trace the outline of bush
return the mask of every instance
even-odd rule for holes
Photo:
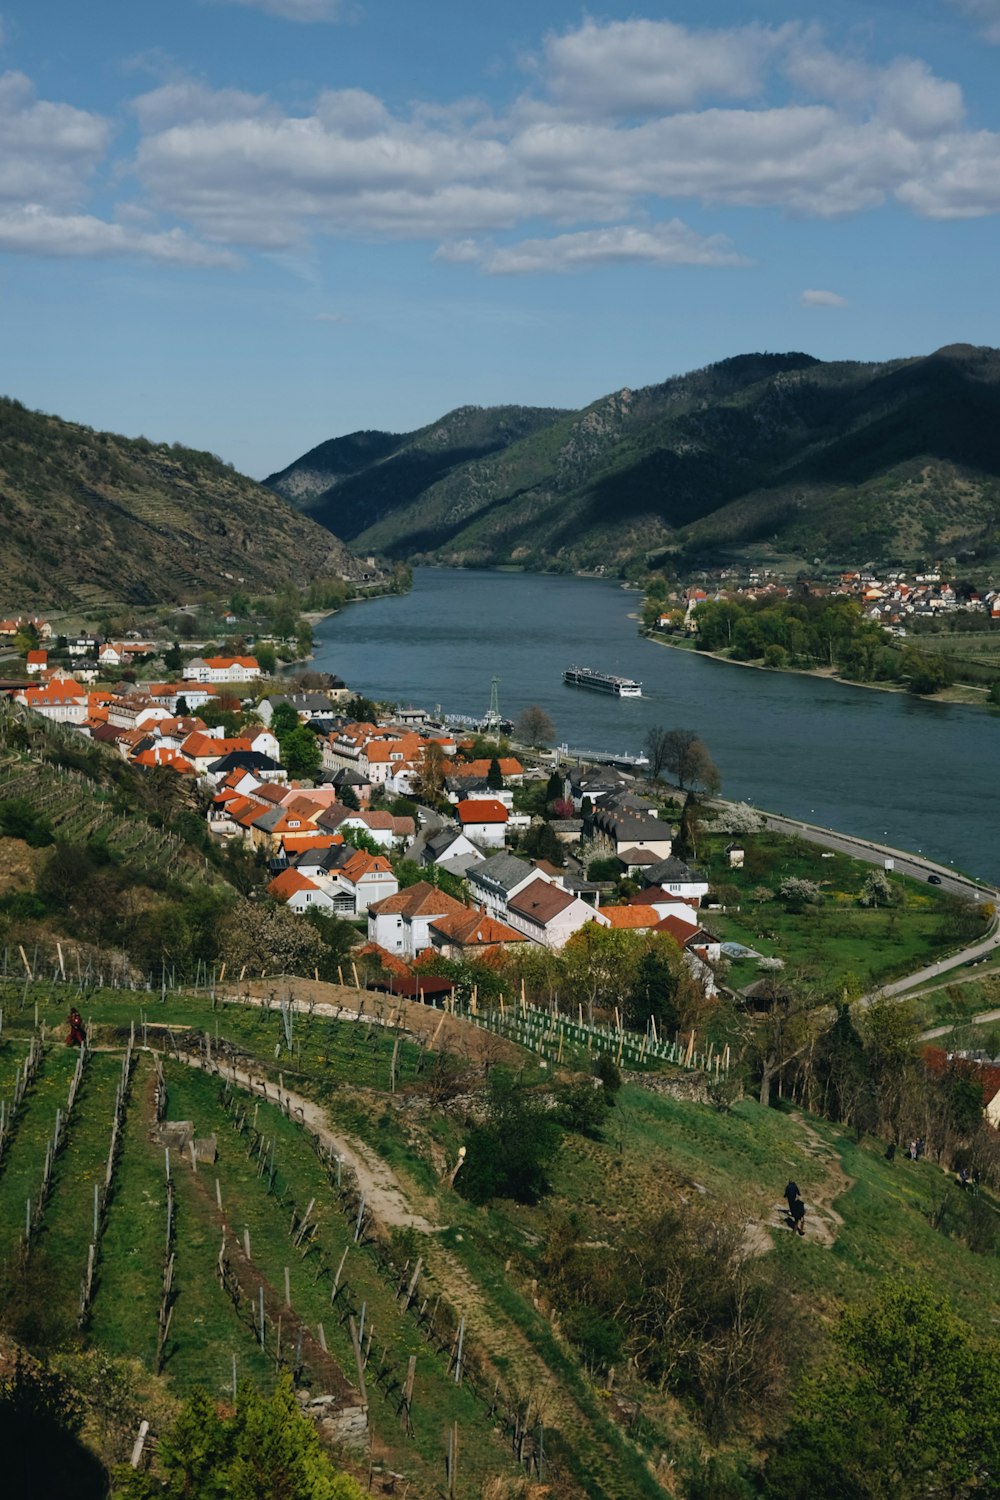
[[[13,798],[0,802],[0,834],[22,840],[32,847],[47,847],[55,841],[49,820],[36,811],[27,798]]]
[[[456,1180],[456,1188],[471,1202],[483,1204],[498,1196],[532,1205],[551,1190],[547,1166],[558,1146],[559,1128],[540,1102],[511,1076],[507,1070],[498,1067],[491,1076],[489,1102],[485,1121],[470,1132],[465,1163]]]

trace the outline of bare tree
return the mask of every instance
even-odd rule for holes
[[[514,733],[517,740],[534,747],[545,748],[555,739],[555,727],[549,715],[538,705],[531,705],[522,711],[515,722]]]
[[[721,777],[704,743],[694,730],[686,729],[676,729],[663,732],[660,747],[662,762],[661,767],[676,776],[679,787],[683,790],[690,788],[712,793],[717,792],[721,785]]]

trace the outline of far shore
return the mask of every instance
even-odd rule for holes
[[[654,643],[689,652],[729,665],[774,674],[803,675],[827,680],[847,686],[891,693],[908,694],[908,689],[900,684],[888,682],[861,682],[842,677],[833,668],[788,666],[773,668],[758,662],[739,661],[718,652],[698,650],[693,644],[657,633],[640,632],[644,638]],[[986,708],[990,706],[985,700],[987,690],[964,684],[952,686],[932,695],[917,695],[925,701]]]

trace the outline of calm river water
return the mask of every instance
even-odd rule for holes
[[[551,715],[559,741],[575,748],[638,753],[650,725],[693,728],[704,738],[722,773],[724,794],[768,809],[922,853],[994,882],[1000,882],[1000,802],[996,795],[1000,725],[996,714],[811,678],[744,669],[641,639],[635,618],[642,596],[610,582],[511,573],[424,568],[416,570],[412,593],[353,605],[318,626],[315,667],[341,675],[350,686],[372,697],[479,716],[489,705],[491,675],[498,674],[501,712],[511,718],[535,702]],[[625,701],[563,684],[562,671],[575,663],[641,679],[644,697]]]

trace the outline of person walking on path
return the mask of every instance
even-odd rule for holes
[[[791,1205],[790,1210],[792,1221],[793,1230],[804,1237],[805,1232],[804,1228],[805,1206],[801,1197],[797,1197]]]
[[[783,1194],[788,1206],[789,1213],[791,1213],[794,1202],[801,1196],[798,1186],[794,1180],[789,1179]]]
[[[68,1019],[70,1029],[66,1041],[67,1046],[83,1046],[86,1042],[86,1035],[82,1018],[78,1010],[74,1007],[70,1011]]]

